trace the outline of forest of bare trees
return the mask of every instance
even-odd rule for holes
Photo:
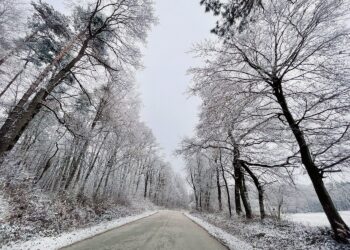
[[[347,180],[350,160],[349,105],[350,83],[349,68],[349,19],[349,6],[347,1],[329,0],[312,1],[308,0],[293,1],[283,0],[222,1],[209,0],[200,2],[218,18],[217,26],[211,31],[218,35],[216,40],[209,40],[194,47],[193,53],[204,61],[203,65],[189,69],[193,77],[192,94],[200,97],[202,101],[199,123],[194,137],[184,139],[180,151],[187,163],[188,180],[193,190],[196,208],[207,209],[213,204],[217,204],[215,209],[223,209],[223,201],[227,198],[226,204],[231,216],[233,208],[238,215],[243,212],[248,219],[252,218],[254,210],[259,212],[261,219],[266,217],[266,197],[278,194],[278,186],[298,186],[298,176],[307,175],[333,230],[335,239],[341,242],[347,242],[350,236],[349,228],[340,216],[326,185],[340,178]],[[254,188],[258,202],[253,208],[246,188],[250,182],[249,187]],[[211,203],[211,196],[218,200]],[[280,210],[281,206],[277,205],[276,209]]]
[[[185,190],[180,179],[160,155],[159,147],[151,130],[139,119],[140,103],[134,80],[135,71],[142,68],[140,46],[145,43],[147,33],[155,22],[152,2],[147,0],[119,0],[115,1],[101,0],[83,2],[71,1],[69,15],[61,13],[45,2],[34,1],[28,6],[19,1],[0,0],[0,77],[1,81],[0,110],[0,150],[2,182],[7,189],[19,181],[25,180],[44,191],[52,194],[65,193],[75,196],[79,200],[126,200],[136,197],[144,197],[159,205],[170,206],[182,206]]]
[[[305,235],[311,235],[309,240],[319,245],[330,239],[334,244],[350,242],[350,229],[339,210],[350,210],[350,184],[349,180],[350,152],[350,50],[350,3],[346,0],[200,0],[197,6],[215,17],[216,25],[208,28],[215,36],[193,46],[192,55],[200,61],[188,70],[192,80],[189,89],[189,94],[200,99],[198,121],[192,135],[183,139],[174,154],[183,158],[184,166],[172,166],[152,130],[141,117],[142,103],[136,78],[138,72],[143,69],[142,53],[152,28],[158,21],[153,0],[80,0],[65,1],[65,11],[53,7],[46,0],[0,0],[0,215],[4,199],[7,205],[6,226],[0,227],[0,245],[30,236],[40,235],[43,227],[58,234],[75,226],[80,227],[145,211],[148,205],[155,211],[160,208],[192,209],[194,217],[211,218],[222,218],[229,224],[236,220],[242,224],[233,225],[247,238],[252,225],[257,228],[270,227],[275,232],[283,227],[284,213],[311,212],[324,212],[330,225],[319,237],[312,230],[298,227],[285,219],[285,232],[295,233],[283,244],[289,244]],[[171,216],[188,223],[181,213],[164,212],[163,216]],[[265,237],[265,230],[254,235],[257,242]],[[142,209],[131,209],[136,202]],[[39,230],[34,233],[27,231],[31,227]],[[281,244],[277,236],[273,244]],[[167,133],[178,134],[170,129]],[[258,226],[249,223],[258,221]]]

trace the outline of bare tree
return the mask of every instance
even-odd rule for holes
[[[154,20],[148,2],[128,1],[103,1],[97,0],[90,10],[79,10],[76,15],[77,20],[76,35],[68,42],[63,47],[41,73],[34,81],[10,113],[0,130],[0,136],[2,143],[0,147],[0,155],[3,156],[5,152],[11,150],[35,115],[39,112],[42,106],[42,102],[71,74],[78,63],[84,62],[93,67],[100,66],[111,72],[119,70],[120,65],[112,66],[107,59],[113,60],[114,64],[125,63],[137,66],[137,60],[139,56],[138,50],[133,46],[139,41],[143,41],[145,37],[145,33]],[[49,77],[49,81],[38,90],[39,85]],[[105,50],[109,52],[109,56],[106,56]],[[64,60],[70,57],[73,57],[66,62]],[[74,57],[71,53],[75,53]],[[50,77],[49,75],[54,72]]]
[[[258,11],[254,16],[255,21],[250,23],[241,33],[228,33],[225,37],[225,44],[204,49],[206,55],[212,53],[207,67],[202,73],[208,79],[194,87],[200,89],[212,79],[229,83],[232,87],[233,92],[236,96],[248,94],[261,98],[261,103],[256,107],[263,108],[273,116],[278,118],[282,126],[289,129],[289,133],[294,137],[294,143],[287,137],[287,141],[292,145],[296,143],[301,161],[309,175],[322,206],[332,227],[335,238],[339,241],[346,242],[349,235],[349,229],[338,213],[330,196],[325,187],[323,180],[327,173],[337,172],[347,166],[349,158],[348,145],[348,110],[349,79],[347,62],[348,58],[347,47],[348,31],[343,22],[347,15],[348,5],[339,1],[297,1],[294,5],[288,1],[277,1],[271,0],[265,2],[263,11]]]

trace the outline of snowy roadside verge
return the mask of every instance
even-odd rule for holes
[[[323,212],[311,212],[309,213],[295,213],[285,214],[285,218],[290,221],[303,224],[303,225],[315,227],[330,227],[330,225],[327,218],[325,213]],[[350,211],[339,211],[339,213],[345,222],[349,225],[350,223]]]
[[[106,222],[87,228],[79,229],[75,231],[67,232],[55,237],[42,237],[34,239],[30,241],[23,242],[5,246],[2,247],[1,250],[19,250],[28,249],[45,250],[49,250],[58,249],[72,244],[92,237],[113,229],[135,221],[148,217],[157,213],[159,211],[150,211],[138,215],[130,216],[117,219],[112,221]]]
[[[193,216],[186,212],[185,211],[184,215],[197,224],[206,230],[208,233],[221,242],[231,250],[249,250],[254,248],[249,244],[228,233],[221,229],[197,217]]]

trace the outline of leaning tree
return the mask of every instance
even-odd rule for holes
[[[21,98],[9,113],[5,121],[0,129],[0,157],[12,149],[28,126],[31,120],[38,114],[47,98],[55,90],[66,81],[77,80],[74,74],[75,70],[92,69],[98,72],[102,70],[111,74],[132,66],[138,67],[140,55],[137,44],[145,41],[146,33],[154,21],[152,7],[152,3],[147,0],[142,1],[134,0],[130,1],[118,0],[97,0],[87,8],[77,7],[71,19],[72,33],[66,41],[45,65],[44,69],[41,72],[32,82]]]
[[[349,228],[339,214],[325,186],[323,179],[330,173],[342,171],[347,168],[350,159],[349,144],[349,83],[350,77],[348,63],[349,58],[348,45],[349,32],[344,23],[348,15],[348,5],[342,1],[335,0],[317,1],[301,0],[294,3],[287,1],[268,0],[264,2],[263,9],[255,11],[251,22],[247,23],[244,29],[237,32],[232,28],[228,29],[223,36],[223,45],[213,49],[217,55],[215,64],[221,68],[221,72],[229,72],[231,84],[246,92],[262,96],[267,100],[274,100],[266,108],[273,114],[277,115],[281,123],[290,130],[298,147],[301,161],[311,180],[320,202],[332,227],[336,240],[347,242],[350,235]]]

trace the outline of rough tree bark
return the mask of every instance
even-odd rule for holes
[[[144,198],[148,197],[147,196],[148,183],[149,175],[148,170],[145,174],[145,178],[144,193]]]
[[[222,162],[222,154],[220,149],[219,158],[221,168],[222,176],[222,177],[224,181],[227,195],[228,206],[229,212],[229,216],[232,217],[232,213],[231,204],[230,194],[228,184],[226,179],[225,174],[224,168]]]
[[[217,164],[217,159],[216,161],[216,181],[217,187],[218,197],[218,201],[219,211],[222,211],[222,196],[221,192],[220,179],[220,172],[219,168]]]
[[[258,193],[259,205],[260,215],[261,219],[264,219],[266,216],[264,204],[264,192],[263,188],[258,179],[256,176],[244,162],[241,162],[241,165],[244,169],[249,175],[252,179],[257,189]]]
[[[197,189],[194,182],[194,178],[192,172],[190,174],[192,185],[192,186],[194,193],[196,206],[196,210],[198,210],[198,200]]]
[[[241,201],[240,200],[241,181],[241,171],[240,167],[238,163],[240,155],[239,156],[239,151],[237,145],[235,145],[233,155],[233,166],[234,170],[235,186],[235,204],[236,214],[239,215],[242,213]]]
[[[240,192],[244,207],[245,208],[246,216],[247,219],[251,219],[252,217],[252,211],[251,206],[249,200],[247,188],[245,182],[245,180],[243,172],[241,172],[241,176],[240,180],[241,180],[240,188],[241,188]]]

